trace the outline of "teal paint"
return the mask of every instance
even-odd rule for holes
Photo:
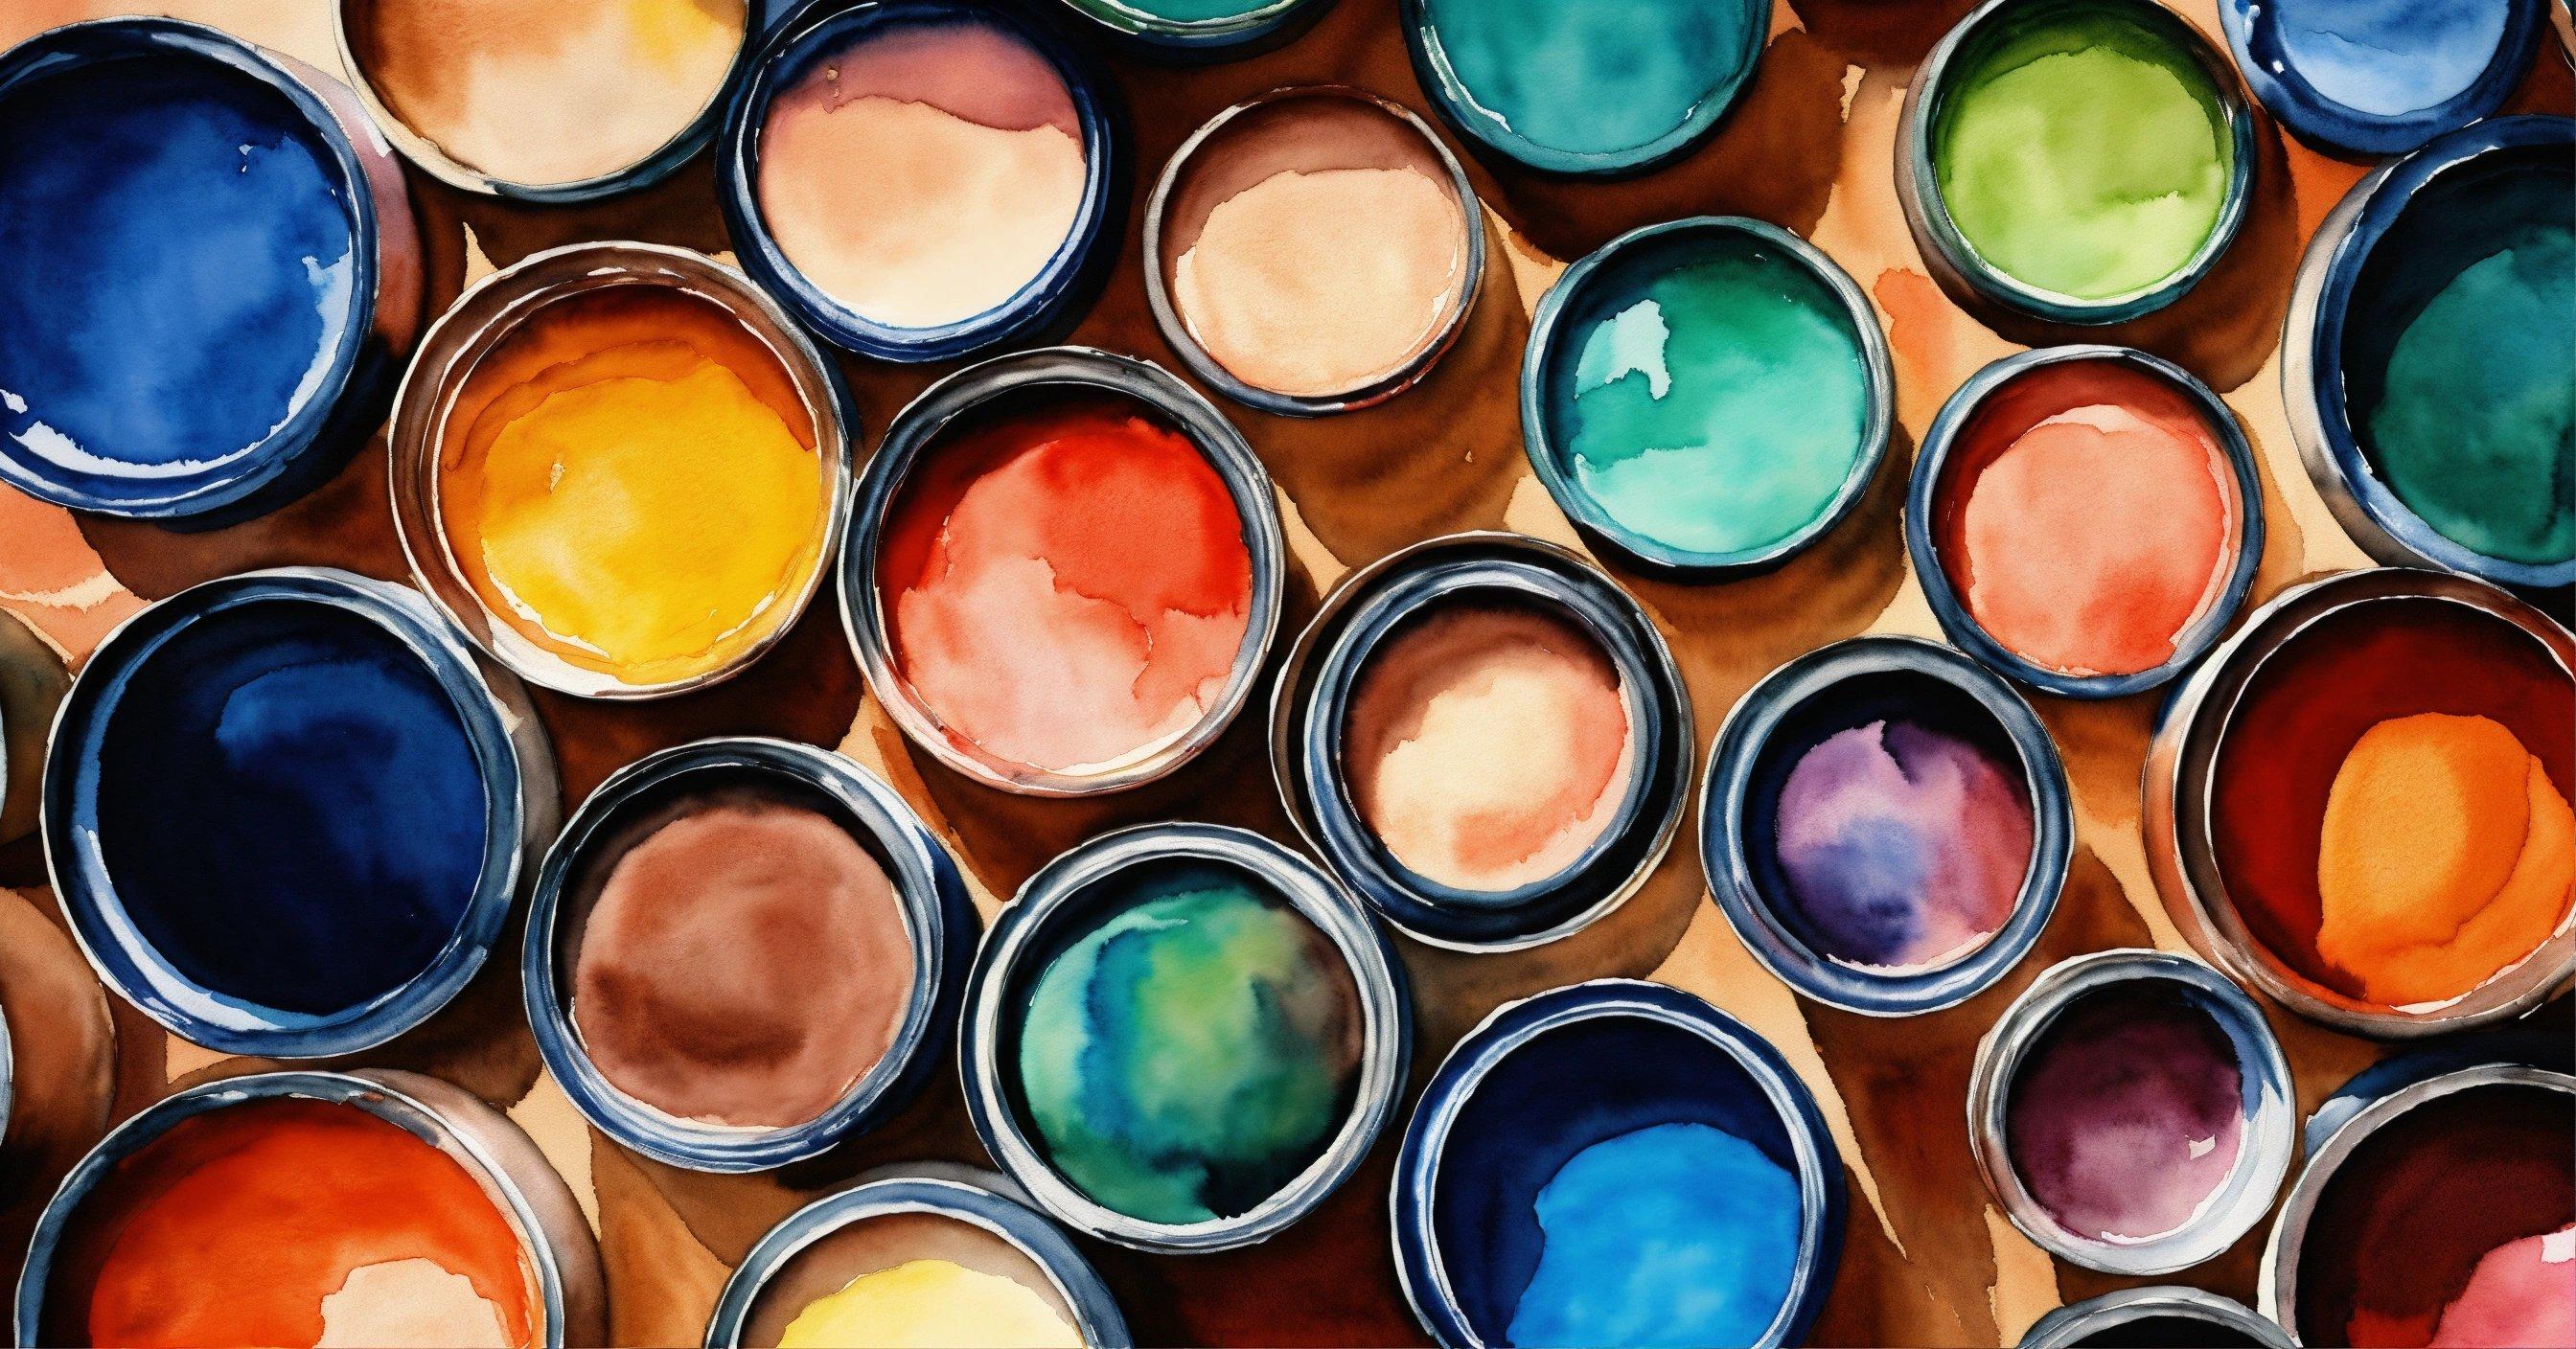
[[[1037,975],[1019,1038],[1019,1074],[1029,1113],[1051,1166],[1095,1203],[1146,1222],[1183,1225],[1239,1216],[1282,1190],[1324,1152],[1352,1109],[1362,1030],[1357,989],[1336,948],[1315,926],[1242,873],[1206,864],[1104,881],[1134,887],[1099,925],[1074,940]]]
[[[1421,38],[1448,75],[1444,110],[1473,135],[1540,168],[1575,170],[1635,167],[1685,144],[1722,114],[1752,70],[1767,30],[1769,8],[1731,0],[1420,0]]]
[[[1873,451],[1870,359],[1845,298],[1779,243],[1735,230],[1706,229],[1645,239],[1581,278],[1564,303],[1542,375],[1541,413],[1559,474],[1613,535],[1633,535],[1654,549],[1723,564],[1779,547],[1823,521]]]

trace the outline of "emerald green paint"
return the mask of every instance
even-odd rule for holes
[[[1128,13],[1175,23],[1196,23],[1240,18],[1267,7],[1273,0],[1076,0],[1082,7],[1104,14]]]
[[[2442,535],[2481,554],[2522,563],[2547,565],[2576,557],[2576,228],[2560,224],[2525,227],[2512,245],[2472,262],[2440,288],[2400,333],[2389,355],[2379,402],[2367,415],[2368,435],[2384,478],[2399,498]]]
[[[2218,90],[2175,29],[2179,22],[2142,1],[2031,7],[2003,12],[1963,44],[1942,79],[1929,149],[1941,204],[1972,252],[1995,270],[2038,290],[2082,301],[2106,301],[2151,291],[2187,269],[2220,226],[2234,169],[2234,145]]]
[[[1240,1215],[1285,1187],[1326,1149],[1350,1109],[1356,1083],[1360,1027],[1356,986],[1326,936],[1243,874],[1211,866],[1188,866],[1136,885],[1128,903],[1053,959],[1036,978],[1019,1039],[1020,1081],[1044,1151],[1060,1174],[1098,1204],[1138,1219],[1178,1226]]]
[[[1613,156],[1644,149],[1722,110],[1754,62],[1770,11],[1738,0],[1423,0],[1423,21],[1470,105],[1461,115],[1485,123],[1483,134],[1522,141],[1559,154]]]
[[[1779,246],[1743,233],[1711,230],[1670,233],[1613,257],[1568,298],[1544,376],[1544,413],[1560,472],[1614,529],[1690,561],[1732,562],[1787,541],[1831,511],[1867,450],[1871,399],[1864,348],[1842,297]]]

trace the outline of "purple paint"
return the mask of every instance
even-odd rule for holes
[[[2212,1015],[2178,991],[2150,986],[2108,989],[2088,995],[2058,1014],[2034,1041],[2009,1088],[2005,1125],[2006,1152],[2024,1188],[2063,1229],[2082,1239],[2118,1242],[2157,1238],[2189,1223],[2225,1183],[2240,1154],[2243,1129],[2242,1076],[2234,1045]]]
[[[1982,947],[2010,919],[2029,867],[2034,835],[2032,804],[2018,772],[1967,741],[1908,722],[1881,720],[1837,732],[1804,751],[1783,782],[1776,818],[1777,857],[1810,942],[1825,957],[1842,964],[1913,973],[1952,963]]]

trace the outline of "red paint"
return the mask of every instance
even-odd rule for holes
[[[406,1259],[426,1259],[471,1281],[475,1293],[493,1303],[510,1342],[528,1344],[535,1318],[535,1280],[516,1229],[461,1164],[403,1129],[351,1105],[296,1099],[264,1099],[191,1116],[120,1162],[75,1216],[48,1290],[44,1340],[49,1343],[141,1346],[232,1345],[312,1346],[324,1336],[324,1299],[343,1287],[353,1270]]]
[[[1237,507],[1224,481],[1192,442],[1131,398],[1099,395],[1025,402],[947,433],[916,463],[890,509],[878,562],[879,583],[895,669],[957,747],[1011,777],[1030,771],[1079,774],[1133,761],[1188,732],[1220,696],[1249,626],[1253,568]]]

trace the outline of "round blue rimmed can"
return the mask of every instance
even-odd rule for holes
[[[949,360],[1017,340],[1040,340],[1071,325],[1112,263],[1121,232],[1130,167],[1124,113],[1112,81],[1081,48],[1029,7],[972,0],[823,0],[790,11],[760,46],[737,83],[716,146],[719,202],[742,269],[824,338],[858,354],[901,363]],[[807,84],[837,79],[840,62],[882,40],[917,43],[927,36],[966,31],[1041,65],[1061,81],[1078,134],[1083,174],[1070,222],[1059,243],[1008,296],[972,315],[917,324],[871,316],[819,284],[781,244],[764,212],[761,178],[766,135],[780,100]]]
[[[276,1058],[317,1058],[375,1048],[426,1019],[465,987],[500,936],[516,892],[560,818],[554,763],[540,723],[517,680],[467,647],[415,591],[336,570],[287,568],[211,580],[150,606],[110,633],[74,682],[57,720],[44,778],[42,832],[49,871],[73,933],[104,983],[174,1034],[214,1050]],[[255,944],[240,940],[245,924],[263,932]]]
[[[779,739],[733,738],[697,741],[648,756],[612,775],[575,811],[539,870],[522,959],[523,990],[530,1023],[548,1069],[587,1119],[617,1142],[672,1165],[714,1173],[763,1170],[802,1160],[881,1123],[914,1099],[944,1063],[980,924],[955,863],[910,806],[883,781],[833,752]],[[715,793],[748,795],[825,815],[857,838],[888,874],[912,955],[910,992],[886,1053],[824,1112],[799,1124],[775,1127],[730,1126],[672,1115],[618,1087],[593,1060],[574,1019],[572,961],[588,913],[633,825]]]
[[[1193,64],[1238,60],[1283,46],[1315,25],[1332,7],[1336,0],[1238,0],[1218,5],[1149,0],[1062,0],[1067,7],[1142,54],[1176,63]]]
[[[1750,952],[1795,991],[1845,1010],[1880,1016],[1914,1015],[1955,1005],[1993,985],[2028,953],[2053,912],[2070,863],[2074,834],[2071,800],[2061,759],[2042,722],[2009,683],[1951,648],[1912,637],[1853,638],[1798,657],[1762,679],[1735,704],[1714,740],[1700,808],[1699,843],[1711,895]],[[1986,776],[1990,818],[2015,794],[2028,806],[2028,861],[2007,909],[1958,926],[1962,941],[1926,942],[1932,928],[1911,888],[1876,893],[1869,868],[1843,873],[1830,846],[1808,859],[1789,859],[1782,848],[1783,801],[1821,754],[1831,767],[1813,813],[1822,818],[1852,807],[1865,858],[1871,835],[1904,832],[1907,814],[1902,798],[1879,799],[1885,775],[1842,763],[1857,736],[1858,746],[1893,770],[1909,755],[1959,776]],[[1912,727],[1912,744],[1892,744],[1889,727]],[[1833,778],[1854,770],[1852,790],[1835,793]],[[1949,841],[1917,838],[1917,845],[1937,848]]]
[[[2297,136],[2334,149],[2365,155],[2403,154],[2442,134],[2492,115],[2505,102],[2529,65],[2551,0],[2474,0],[2446,6],[2386,6],[2362,0],[2225,0],[2216,7],[2232,54],[2255,98]]]
[[[197,23],[121,17],[51,29],[0,54],[0,248],[14,259],[0,286],[0,435],[0,481],[58,505],[189,528],[216,528],[270,511],[326,481],[377,426],[421,319],[420,241],[399,166],[350,91],[326,74]]]
[[[1445,1346],[1629,1342],[1798,1344],[1828,1297],[1839,1259],[1846,1201],[1843,1161],[1810,1091],[1769,1042],[1696,996],[1662,984],[1606,978],[1538,994],[1498,1009],[1457,1044],[1426,1085],[1399,1152],[1390,1212],[1399,1273],[1418,1320]],[[1637,1300],[1646,1250],[1690,1249],[1700,1283],[1655,1288],[1651,1303]],[[1708,1274],[1734,1282],[1710,1288]]]

